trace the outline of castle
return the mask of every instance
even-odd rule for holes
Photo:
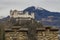
[[[34,13],[29,14],[28,12],[19,11],[15,10],[11,11],[13,10],[10,10],[10,17],[16,18],[20,17],[18,18],[30,18],[34,19]]]
[[[37,22],[33,19],[35,19],[35,17],[34,13],[28,14],[30,13],[26,12],[14,10],[12,11],[11,9],[10,13],[10,17],[9,21],[6,22],[4,26],[3,24],[3,28],[5,28],[3,30],[4,32],[1,31],[1,35],[2,33],[1,38],[2,36],[1,40],[2,40],[6,39],[4,40],[59,40],[58,37],[58,29],[56,28],[48,27],[44,27],[41,23]],[[1,28],[1,30],[2,30],[2,29]],[[4,35],[4,36],[3,37],[3,35]],[[3,39],[3,38],[4,38],[4,39]]]

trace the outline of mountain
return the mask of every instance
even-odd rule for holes
[[[43,8],[39,7],[32,6],[27,8],[23,11],[25,12],[26,11],[28,11],[30,15],[33,11],[35,14],[35,19],[38,21],[42,22],[43,25],[54,26],[60,26],[60,12],[51,12]]]
[[[40,21],[43,25],[48,26],[55,26],[60,27],[60,12],[52,12],[40,7],[30,6],[32,7],[29,7],[23,10],[23,12],[28,11],[30,15],[32,12],[35,13],[35,20]],[[0,19],[0,22],[4,21],[2,22],[4,22],[10,18],[8,15],[7,17],[6,17],[2,19]]]
[[[0,18],[0,23],[5,22],[11,17],[9,16],[5,17],[4,16],[1,20]]]

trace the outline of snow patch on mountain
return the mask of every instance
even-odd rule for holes
[[[44,10],[42,7],[35,7],[35,9]]]

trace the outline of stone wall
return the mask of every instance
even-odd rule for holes
[[[13,32],[6,32],[5,35],[5,40],[28,40],[28,37],[27,32],[15,32],[17,33]]]
[[[45,30],[47,31],[38,31],[37,34],[37,40],[58,40],[58,32],[56,31],[51,31]]]
[[[59,40],[58,37],[58,29],[54,28],[53,29],[51,28],[44,28],[46,29],[42,28],[37,30],[36,29],[36,34],[35,35],[37,36],[35,36],[37,40]],[[28,35],[29,35],[28,30],[24,31],[22,28],[22,31],[15,31],[17,30],[11,31],[13,30],[5,32],[5,40],[29,40]],[[34,39],[34,36],[33,37]]]

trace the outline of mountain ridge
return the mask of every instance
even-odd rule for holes
[[[35,20],[42,22],[43,25],[53,26],[57,26],[60,27],[60,12],[51,12],[43,8],[39,7],[40,8],[36,7],[35,9],[35,6],[30,6],[32,7],[29,7],[23,10],[23,12],[27,11],[30,15],[33,11],[35,14]],[[9,19],[11,17],[8,16],[0,20],[3,21],[1,20],[5,21]]]
[[[60,26],[60,21],[59,23],[60,17],[60,12],[51,12],[43,8],[42,9],[42,10],[38,8],[35,8],[35,6],[32,6],[27,8],[23,11],[26,12],[24,11],[28,11],[30,15],[31,12],[34,12],[35,14],[35,19],[41,21],[42,21],[42,23],[45,25],[58,26]],[[45,20],[43,21],[41,20]],[[53,16],[53,17],[52,18],[52,16]]]

